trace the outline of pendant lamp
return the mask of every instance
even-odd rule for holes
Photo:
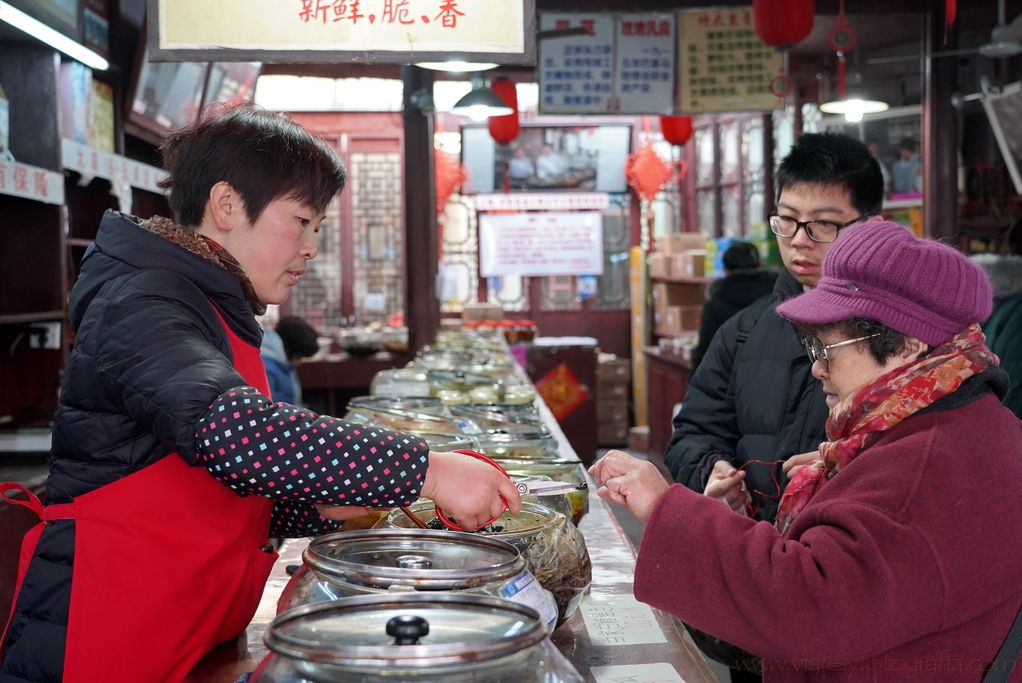
[[[484,78],[478,76],[473,78],[473,86],[471,91],[456,102],[451,109],[452,113],[466,116],[476,121],[481,121],[493,116],[504,116],[514,113],[513,109],[491,89],[487,86]]]

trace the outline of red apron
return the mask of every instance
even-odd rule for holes
[[[22,547],[14,602],[46,520],[75,519],[75,550],[63,679],[69,683],[179,681],[217,644],[241,634],[253,616],[277,553],[266,550],[272,501],[258,495],[242,497],[212,477],[204,467],[190,467],[176,454],[170,454],[149,467],[76,498],[72,503],[43,507],[33,495],[28,503],[4,497],[7,501],[35,509],[43,520],[26,534]],[[247,383],[269,396],[268,383],[259,350],[238,338],[217,314],[230,339],[235,367]],[[0,485],[1,494],[19,485]]]

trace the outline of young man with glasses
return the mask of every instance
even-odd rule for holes
[[[776,175],[776,210],[768,217],[785,267],[768,299],[753,305],[733,317],[720,328],[692,378],[681,409],[674,421],[674,432],[664,458],[676,482],[725,502],[737,512],[772,522],[785,480],[781,465],[791,457],[815,451],[825,437],[826,403],[819,383],[811,374],[811,363],[793,326],[775,313],[776,304],[813,288],[821,276],[824,257],[844,228],[880,214],[884,190],[882,171],[864,143],[846,136],[825,133],[801,135],[781,164]],[[732,669],[732,681],[758,680],[758,674]],[[696,631],[692,635],[704,650],[716,649]]]

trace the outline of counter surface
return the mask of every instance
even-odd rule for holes
[[[604,501],[598,498],[593,487],[589,511],[580,524],[592,562],[593,577],[590,591],[574,614],[553,633],[552,641],[588,681],[625,680],[641,681],[652,680],[618,668],[612,678],[597,679],[592,667],[669,664],[686,683],[713,682],[717,680],[681,626],[668,615],[633,600],[632,589],[635,554],[624,533]],[[205,658],[187,679],[191,683],[232,683],[245,673],[253,670],[268,652],[262,640],[266,628],[275,615],[277,599],[289,579],[285,567],[301,563],[301,554],[307,544],[308,539],[294,539],[286,542],[272,571],[255,617],[244,634],[235,641],[222,644]],[[540,405],[542,417],[558,439],[562,455],[574,457],[574,453],[546,406]]]

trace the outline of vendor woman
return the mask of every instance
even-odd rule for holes
[[[275,556],[267,537],[316,535],[336,528],[337,521],[364,513],[362,508],[407,505],[422,495],[437,501],[464,526],[476,529],[503,509],[502,495],[513,512],[519,509],[519,496],[512,482],[486,463],[452,453],[431,452],[417,436],[322,416],[271,399],[259,351],[261,332],[255,315],[285,300],[317,253],[316,241],[329,203],[345,184],[345,170],[338,156],[320,140],[282,116],[244,106],[223,112],[171,135],[162,148],[175,221],[107,212],[86,255],[69,304],[76,342],[64,375],[54,428],[46,506],[31,501],[42,520],[24,539],[15,603],[3,642],[0,683],[180,681],[213,646],[241,634],[253,615]]]

